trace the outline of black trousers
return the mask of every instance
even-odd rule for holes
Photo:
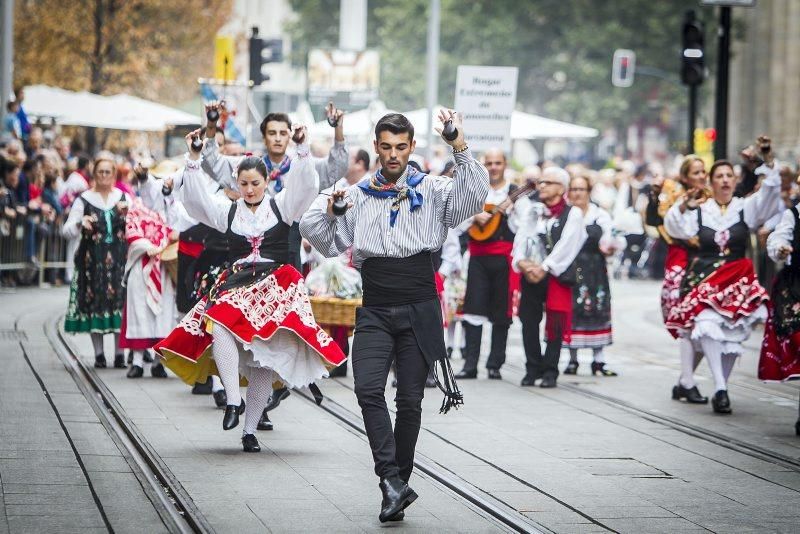
[[[557,377],[559,373],[558,366],[562,343],[562,332],[557,332],[556,339],[547,341],[544,356],[542,353],[539,332],[539,326],[542,320],[547,293],[547,280],[533,285],[523,278],[521,286],[521,297],[519,311],[519,316],[522,326],[523,345],[526,356],[526,375],[535,379],[547,376]]]
[[[422,401],[429,367],[421,351],[412,327],[410,305],[388,307],[362,307],[357,310],[356,325],[352,354],[352,364],[356,395],[360,406],[375,464],[375,473],[381,478],[399,476],[407,482],[412,474],[415,448],[421,424]],[[391,364],[396,359],[397,387],[395,400],[397,413],[393,430],[385,398],[385,388]]]

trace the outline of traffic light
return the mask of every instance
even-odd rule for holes
[[[633,84],[634,78],[636,55],[632,50],[622,49],[618,49],[614,52],[612,64],[612,84],[617,87],[629,87]]]
[[[697,19],[694,10],[686,11],[682,32],[682,52],[681,79],[684,84],[694,86],[702,84],[705,78],[704,47],[704,26],[703,22]]]
[[[259,37],[259,32],[258,27],[252,27],[252,34],[249,40],[249,77],[255,86],[261,85],[264,82],[269,80],[269,75],[262,72],[264,64],[279,62],[283,61],[283,43],[281,39],[263,39]]]

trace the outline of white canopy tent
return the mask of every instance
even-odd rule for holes
[[[58,124],[65,125],[141,131],[165,131],[169,126],[181,124],[200,124],[199,116],[126,94],[121,94],[107,97],[86,92],[75,92],[43,85],[26,86],[24,106],[29,116],[39,118],[53,118]]]

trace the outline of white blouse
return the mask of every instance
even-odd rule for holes
[[[800,209],[796,206],[792,208],[784,210],[781,216],[780,220],[775,229],[769,236],[767,242],[767,252],[770,258],[776,262],[782,261],[778,255],[778,250],[783,246],[791,246],[794,237],[795,227],[795,216],[793,211]],[[791,264],[790,257],[786,259],[787,264]]]
[[[780,164],[776,161],[773,168],[763,165],[756,169],[755,173],[767,175],[758,191],[746,198],[733,197],[724,213],[718,203],[712,198],[699,205],[704,225],[716,231],[726,230],[738,222],[743,211],[744,221],[751,230],[756,230],[781,209],[780,198]],[[676,202],[667,213],[664,219],[664,225],[667,232],[673,238],[687,240],[696,236],[699,231],[698,215],[692,210],[680,211],[681,202]]]
[[[587,227],[595,223],[602,229],[602,235],[599,243],[600,247],[616,250],[623,250],[626,246],[626,238],[620,233],[615,236],[615,231],[614,222],[610,214],[604,209],[593,203],[590,203],[587,211],[584,215],[584,225]]]
[[[86,191],[75,199],[67,219],[62,228],[62,236],[68,239],[73,239],[79,237],[81,233],[81,225],[84,214],[84,199],[90,204],[105,211],[111,209],[120,201],[126,201],[130,206],[131,200],[122,190],[114,188],[105,199],[100,194],[95,191],[91,190]]]
[[[575,208],[571,208],[560,237],[549,255],[545,252],[545,246],[539,236],[551,231],[558,219],[549,216],[542,204],[535,205],[528,213],[528,224],[524,224],[516,234],[512,254],[512,266],[519,273],[518,262],[527,259],[540,263],[544,270],[555,276],[561,275],[570,266],[581,249],[587,237],[582,210]]]
[[[280,222],[270,205],[270,200],[274,197],[282,221],[289,225],[298,221],[317,196],[318,187],[318,175],[308,154],[307,145],[301,145],[298,149],[298,155],[287,174],[286,187],[272,198],[268,193],[254,212],[245,205],[243,197],[239,199],[236,213],[231,225],[231,231],[247,238],[258,238]],[[200,160],[187,159],[182,182],[184,205],[189,215],[195,219],[221,232],[226,232],[228,228],[228,215],[232,202],[226,197],[219,195],[209,195],[204,183]],[[263,261],[270,261],[257,255],[257,250],[252,257],[241,259],[236,262]]]

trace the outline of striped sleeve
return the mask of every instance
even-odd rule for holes
[[[442,208],[440,221],[449,228],[454,228],[464,221],[482,210],[489,191],[489,177],[486,168],[472,156],[471,151],[467,151],[453,154],[456,164],[453,179],[437,184],[435,191]]]

